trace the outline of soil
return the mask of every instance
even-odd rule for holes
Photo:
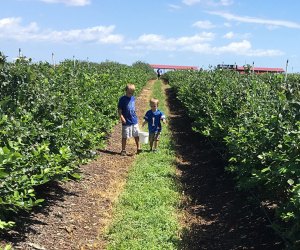
[[[178,180],[182,186],[183,198],[181,209],[185,216],[182,220],[182,225],[185,229],[182,234],[182,244],[181,249],[275,249],[284,249],[283,244],[279,237],[275,235],[260,208],[249,204],[244,196],[235,190],[231,176],[224,172],[225,163],[216,152],[209,141],[192,131],[191,122],[186,116],[186,112],[180,105],[171,89],[165,86],[166,96],[170,111],[169,122],[177,157]],[[99,156],[89,163],[80,167],[82,177],[81,181],[57,182],[43,187],[39,193],[47,200],[43,207],[35,209],[31,213],[18,215],[17,228],[0,237],[0,247],[4,242],[13,244],[14,249],[31,250],[37,249],[52,250],[105,249],[107,243],[104,234],[112,218],[112,208],[124,186],[128,172],[135,158],[135,145],[133,140],[129,141],[127,148],[129,156],[120,156],[121,143],[120,138],[121,125],[119,123],[109,136],[106,148],[97,152]],[[143,90],[137,99],[136,105],[138,117],[142,117],[148,107],[148,102],[153,80]]]

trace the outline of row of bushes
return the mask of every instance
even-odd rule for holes
[[[178,97],[186,107],[190,116],[193,120],[195,130],[215,140],[225,143],[228,154],[228,169],[235,177],[238,188],[254,194],[269,207],[272,207],[275,214],[272,226],[287,240],[287,244],[291,247],[300,247],[300,133],[300,76],[296,74],[290,74],[286,81],[284,75],[266,74],[261,75],[249,74],[240,74],[236,72],[224,70],[213,70],[211,71],[181,71],[169,72],[164,76],[176,90]]]
[[[69,178],[79,178],[77,172],[79,164],[86,161],[94,156],[95,149],[100,147],[105,143],[105,139],[113,126],[118,120],[116,107],[118,99],[124,92],[125,85],[130,82],[134,82],[139,92],[147,81],[155,76],[154,72],[147,63],[137,62],[131,66],[112,62],[94,63],[66,60],[55,66],[42,62],[36,64],[22,58],[13,63],[5,62],[5,56],[0,52],[0,205],[0,230],[13,226],[14,222],[9,221],[11,214],[23,210],[28,210],[44,201],[36,196],[35,187],[56,180],[65,180]]]

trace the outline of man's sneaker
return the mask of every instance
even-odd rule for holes
[[[125,150],[122,150],[120,154],[122,155],[120,156],[126,156],[127,155]]]

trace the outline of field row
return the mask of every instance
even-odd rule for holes
[[[300,207],[300,156],[299,152],[300,138],[300,76],[296,74],[289,74],[286,81],[284,75],[278,74],[241,74],[227,70],[217,69],[212,71],[180,71],[168,72],[164,77],[167,82],[176,89],[178,97],[187,109],[189,116],[193,119],[194,129],[212,140],[217,141],[224,146],[220,152],[228,162],[227,170],[234,175],[237,187],[241,190],[247,191],[251,196],[260,201],[263,208],[272,219],[272,226],[287,242],[288,246],[299,247]]]

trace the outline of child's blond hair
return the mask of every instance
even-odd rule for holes
[[[158,107],[159,101],[159,100],[155,98],[151,98],[150,101],[150,106],[152,104],[156,104]]]
[[[125,91],[130,90],[135,91],[135,85],[131,83],[130,83],[126,85],[125,90]]]

